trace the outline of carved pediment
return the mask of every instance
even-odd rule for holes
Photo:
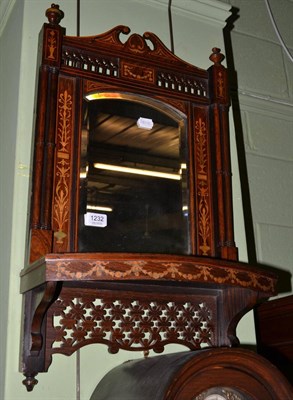
[[[117,54],[121,52],[125,55],[125,53],[138,57],[140,56],[150,61],[153,59],[157,62],[161,59],[164,63],[168,58],[168,62],[182,68],[204,75],[205,71],[190,64],[182,60],[173,54],[153,32],[146,32],[142,35],[134,33],[129,36],[125,42],[122,35],[129,35],[131,31],[129,27],[123,25],[119,25],[102,34],[91,36],[75,37],[67,36],[64,38],[65,42],[69,45],[77,44],[98,47],[100,51],[104,48],[109,53],[109,45]]]

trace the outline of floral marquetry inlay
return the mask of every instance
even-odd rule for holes
[[[46,57],[48,60],[55,61],[56,59],[56,51],[57,47],[58,31],[56,30],[52,29],[47,32],[47,48]]]
[[[254,290],[260,290],[267,293],[274,294],[275,277],[270,277],[265,274],[258,271],[246,270],[238,266],[228,262],[217,265],[215,261],[204,257],[201,259],[190,257],[185,257],[181,260],[177,260],[172,261],[166,256],[156,260],[141,254],[139,260],[125,254],[123,259],[122,257],[99,253],[101,260],[95,259],[95,253],[84,253],[84,260],[73,259],[71,253],[61,255],[48,255],[45,261],[47,277],[54,276],[55,280],[66,281],[76,281],[83,280],[88,281],[97,280],[101,281],[126,280],[134,281],[139,280],[156,281],[201,282],[206,283],[231,285]]]
[[[122,76],[133,79],[142,81],[142,80],[150,83],[154,83],[154,71],[153,69],[139,66],[139,68],[137,65],[129,63],[122,63]]]
[[[64,240],[67,235],[66,230],[66,224],[68,223],[69,215],[69,181],[71,165],[71,150],[72,108],[72,97],[67,90],[60,93],[58,101],[58,119],[57,142],[57,152],[56,175],[56,181],[53,210],[54,212],[53,217],[56,224],[56,227],[54,235],[57,240],[57,244],[63,244]]]
[[[224,98],[226,94],[225,93],[225,88],[223,74],[221,71],[218,73],[217,80],[217,94],[219,98]]]
[[[207,129],[205,121],[199,117],[195,124],[196,155],[197,177],[198,212],[198,222],[199,244],[200,255],[201,254],[206,256],[211,254],[210,240],[211,240],[210,218],[209,199],[208,169],[207,140]]]

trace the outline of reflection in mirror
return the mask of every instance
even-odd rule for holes
[[[169,107],[140,96],[134,99],[126,95],[114,94],[106,96],[91,96],[83,101],[83,126],[81,136],[80,187],[78,243],[78,252],[134,252],[188,254],[189,250],[187,187],[185,120],[183,116]]]

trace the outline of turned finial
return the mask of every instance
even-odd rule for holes
[[[28,392],[31,392],[36,384],[38,383],[38,380],[34,378],[36,374],[25,374],[26,379],[25,379],[21,382],[25,385]]]
[[[213,53],[212,53],[209,58],[215,65],[221,65],[221,62],[224,60],[225,56],[221,53],[221,49],[215,47],[211,49]]]
[[[50,8],[46,10],[46,14],[45,14],[48,19],[49,23],[52,25],[58,25],[61,20],[62,18],[63,20],[64,15],[63,11],[59,9],[59,5],[53,3]]]

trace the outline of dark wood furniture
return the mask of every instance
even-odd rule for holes
[[[142,400],[226,400],[250,400],[254,399],[269,400],[291,400],[292,389],[286,380],[278,370],[266,360],[254,353],[244,349],[225,349],[215,348],[192,352],[184,352],[153,357],[145,359],[126,362],[107,373],[94,390],[90,400],[133,400],[137,399]]]
[[[194,351],[206,347],[230,347],[237,344],[236,327],[241,317],[261,300],[275,294],[276,275],[238,262],[233,227],[228,119],[229,99],[226,68],[220,64],[224,56],[215,48],[210,58],[213,64],[206,72],[176,58],[153,33],[133,34],[122,41],[120,37],[129,34],[129,27],[119,26],[104,34],[91,37],[68,37],[59,23],[64,14],[54,4],[46,13],[49,23],[44,24],[40,37],[38,92],[36,107],[34,157],[30,226],[29,262],[21,273],[21,291],[24,296],[22,371],[26,377],[24,383],[29,391],[34,388],[37,373],[47,371],[55,353],[70,355],[80,347],[94,343],[105,343],[113,354],[120,349],[162,352],[167,344],[179,343]],[[154,178],[132,179],[120,171],[116,176],[105,169],[114,163],[134,169],[141,163],[148,172],[172,171],[177,183],[172,184],[161,179],[155,185]],[[94,222],[102,225],[88,227],[85,217],[92,216],[87,209],[98,201],[104,204],[111,199],[117,214],[94,214]],[[134,114],[144,112],[141,132],[134,125]],[[149,130],[152,118],[156,124]]]
[[[279,368],[292,384],[293,384],[293,295],[281,298],[272,300],[257,307],[255,311],[256,329],[257,342],[258,346],[258,352],[269,360]]]

